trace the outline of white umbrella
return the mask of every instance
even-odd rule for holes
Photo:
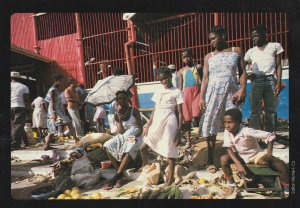
[[[98,105],[107,103],[111,103],[116,97],[116,92],[121,91],[126,91],[130,89],[135,83],[135,77],[132,75],[120,75],[118,76],[109,76],[102,80],[99,80],[89,93],[86,98],[85,101],[94,105]]]

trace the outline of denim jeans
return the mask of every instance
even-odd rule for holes
[[[251,82],[250,101],[251,113],[250,122],[250,126],[255,129],[260,129],[260,116],[262,112],[262,99],[264,102],[265,120],[264,127],[265,125],[265,130],[271,132],[275,131],[276,105],[277,100],[276,99],[274,95],[274,81],[275,81],[273,76],[258,76]]]

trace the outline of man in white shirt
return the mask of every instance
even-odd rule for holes
[[[26,120],[26,114],[27,110],[30,110],[29,89],[28,87],[18,81],[22,78],[21,77],[19,72],[11,72],[11,140],[11,150],[19,149],[19,148],[28,146],[28,142],[24,128]]]
[[[251,35],[254,47],[248,50],[245,55],[245,61],[249,63],[252,71],[253,79],[251,79],[250,105],[251,109],[250,126],[255,129],[260,129],[260,116],[262,112],[262,99],[264,103],[265,115],[265,130],[269,132],[275,131],[276,104],[276,98],[279,94],[281,90],[281,76],[282,72],[280,52],[281,53],[284,51],[280,43],[272,42],[268,42],[266,39],[266,34],[267,30],[263,25],[259,25],[252,30]],[[276,80],[274,76],[274,75],[276,75]]]

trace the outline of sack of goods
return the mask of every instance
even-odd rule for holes
[[[71,180],[75,182],[76,186],[81,187],[87,188],[91,188],[98,182],[101,175],[100,176],[100,172],[94,170],[94,169],[91,162],[87,156],[84,156],[74,161],[73,164],[71,172]]]

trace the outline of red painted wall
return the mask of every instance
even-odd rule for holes
[[[40,48],[40,54],[44,56],[49,57],[55,60],[59,66],[61,68],[70,76],[74,78],[79,82],[83,82],[83,79],[80,79],[79,74],[79,54],[77,51],[78,49],[76,41],[76,33],[70,35],[62,36],[45,40],[39,41]]]
[[[59,68],[63,70],[68,76],[75,78],[79,82],[83,84],[84,80],[83,76],[80,76],[79,63],[80,60],[79,55],[79,50],[76,39],[77,37],[77,33],[68,35],[52,38],[45,40],[38,41],[38,45],[40,46],[40,55],[42,55],[55,60]],[[11,43],[28,50],[34,51],[34,43],[33,22],[32,17],[33,13],[14,13],[11,18]],[[50,77],[53,75],[49,75]]]
[[[33,51],[34,49],[34,39],[33,26],[33,22],[32,17],[33,13],[14,13],[11,17],[11,43],[22,48],[27,49]]]

